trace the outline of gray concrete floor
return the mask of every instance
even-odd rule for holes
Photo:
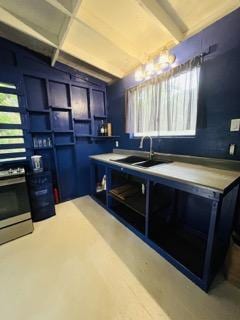
[[[206,294],[116,220],[89,197],[84,197],[58,205],[56,217],[35,224],[34,233],[4,245],[0,247],[0,318],[4,320],[121,320],[170,320],[240,320],[240,290],[220,278],[215,283],[209,294]]]

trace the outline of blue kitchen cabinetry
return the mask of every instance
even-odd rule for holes
[[[231,233],[238,190],[238,181],[229,187],[224,194],[206,187],[196,186],[159,177],[111,164],[107,164],[91,158],[91,194],[94,199],[171,263],[179,270],[205,291],[207,291],[214,277],[223,264],[228,247]],[[106,189],[101,185],[105,175],[106,181]]]

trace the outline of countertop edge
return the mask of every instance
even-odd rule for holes
[[[189,185],[190,186],[200,188],[214,192],[222,194],[236,182],[236,180],[240,179],[239,175],[233,182],[229,184],[226,188],[222,189],[215,188],[210,186],[186,180],[168,176],[160,173],[150,172],[145,169],[140,168],[138,167],[134,167],[131,165],[124,164],[111,161],[112,160],[99,159],[99,155],[100,156],[104,154],[101,154],[97,155],[93,155],[89,156],[89,158],[95,160],[108,164],[115,166],[122,167],[151,176],[158,177],[172,181]],[[119,156],[123,156],[127,154],[122,154],[118,153]],[[105,155],[109,154],[110,155],[115,153],[105,153]]]

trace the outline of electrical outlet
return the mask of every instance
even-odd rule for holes
[[[230,131],[232,132],[236,131],[240,131],[240,119],[233,119],[231,120]]]
[[[231,156],[235,155],[236,147],[236,145],[234,144],[230,144],[229,147],[229,155],[233,155]]]
[[[115,141],[115,147],[117,147],[118,149],[119,145],[119,141]]]

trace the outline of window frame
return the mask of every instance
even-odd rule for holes
[[[4,150],[19,149],[19,152],[14,152],[4,153],[0,153],[0,163],[11,162],[22,160],[27,160],[27,152],[26,137],[25,130],[26,132],[25,121],[25,114],[26,112],[23,106],[23,102],[20,83],[11,79],[3,79],[5,75],[1,75],[0,82],[2,84],[11,85],[16,88],[0,86],[0,93],[17,95],[18,102],[18,106],[6,106],[4,105],[0,106],[0,112],[18,113],[20,117],[21,122],[20,124],[0,123],[0,130],[8,129],[12,130],[17,129],[22,130],[21,135],[4,135],[0,136],[0,150]],[[9,139],[12,138],[19,138],[23,139],[23,143],[1,144],[1,139]]]
[[[139,132],[140,131],[130,132],[126,131],[131,139],[138,139],[142,137],[147,135],[156,138],[196,138],[198,129],[198,125],[199,109],[198,101],[200,89],[201,70],[202,58],[197,56],[195,59],[190,60],[184,64],[177,67],[175,73],[171,73],[171,71],[167,71],[162,77],[158,77],[163,79],[159,81],[165,81],[172,77],[176,77],[180,76],[181,77],[184,73],[191,72],[193,68],[199,67],[198,82],[198,86],[196,94],[197,94],[197,103],[194,117],[195,119],[194,129],[193,127],[187,130],[159,130]],[[126,102],[128,105],[128,92],[137,88],[139,86],[137,85],[127,89],[126,94]],[[197,89],[190,85],[188,89],[184,88],[186,92],[190,92],[191,95],[191,90]],[[155,78],[148,80],[150,86],[154,83]],[[128,115],[129,105],[125,110],[125,117],[129,116]],[[140,129],[136,125],[133,125],[134,130]],[[128,127],[127,120],[125,120],[126,128]],[[152,110],[148,110],[149,114],[151,114]],[[140,88],[144,83],[144,82],[139,85]],[[135,113],[138,113],[137,109],[134,110]],[[135,122],[137,121],[135,118]],[[135,107],[136,108],[136,104]]]

